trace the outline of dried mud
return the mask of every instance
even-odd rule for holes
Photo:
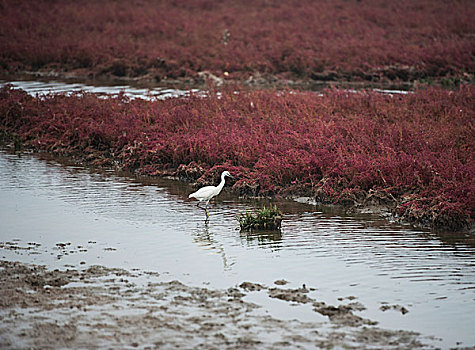
[[[347,305],[332,306],[308,297],[306,287],[295,289],[269,288],[261,284],[244,282],[238,287],[220,290],[188,286],[178,281],[159,281],[157,273],[151,273],[93,266],[86,269],[48,270],[43,266],[29,265],[16,262],[0,261],[1,287],[0,315],[0,347],[38,349],[61,348],[142,348],[146,349],[163,348],[249,349],[326,348],[338,347],[353,349],[372,347],[390,349],[427,348],[416,333],[404,331],[391,331],[375,327],[373,322],[353,314],[365,307],[355,301]],[[316,312],[329,317],[328,322],[303,322],[296,320],[284,321],[259,312],[259,306],[244,300],[247,291],[267,291],[270,297],[296,303],[311,303]]]

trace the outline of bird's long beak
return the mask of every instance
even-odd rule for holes
[[[229,174],[228,176],[233,179],[235,179],[235,177],[233,177],[233,176]]]

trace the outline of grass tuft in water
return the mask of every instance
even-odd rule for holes
[[[280,229],[282,220],[282,213],[278,210],[277,206],[273,205],[275,206],[265,207],[254,212],[250,212],[242,213],[238,218],[240,225],[242,231],[265,230],[276,230]]]

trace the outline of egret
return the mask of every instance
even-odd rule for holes
[[[221,175],[221,183],[217,186],[206,186],[201,188],[197,191],[189,195],[189,198],[195,198],[199,201],[197,204],[198,207],[205,210],[206,218],[209,218],[208,207],[209,201],[220,193],[223,188],[225,184],[225,178],[226,176],[234,178],[228,171],[223,171]],[[206,203],[204,208],[199,205],[205,200]]]

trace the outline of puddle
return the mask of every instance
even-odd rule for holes
[[[85,92],[97,94],[106,97],[122,94],[130,98],[140,98],[148,100],[163,99],[177,97],[187,96],[193,93],[199,93],[199,89],[191,89],[185,90],[173,88],[159,87],[141,88],[128,85],[118,85],[102,86],[90,85],[82,83],[69,83],[58,81],[31,81],[25,80],[11,81],[7,82],[0,80],[0,87],[10,83],[13,87],[22,89],[33,96],[54,93],[64,93],[68,94],[72,93]]]
[[[64,93],[68,94],[82,92],[94,93],[104,97],[115,96],[122,94],[130,98],[139,98],[147,100],[163,99],[187,96],[191,94],[200,94],[203,90],[195,89],[183,89],[164,87],[150,87],[144,88],[127,85],[93,85],[81,83],[73,83],[58,81],[46,81],[24,80],[8,81],[0,80],[0,87],[10,83],[15,88],[19,88],[34,96],[39,95],[39,96],[52,93]],[[373,91],[390,95],[398,95],[412,93],[409,91],[401,90],[372,88]],[[360,90],[350,89],[346,90],[351,93],[358,93]]]
[[[44,265],[52,269],[85,268],[95,265],[158,273],[160,281],[178,280],[190,286],[216,288],[238,286],[245,281],[265,286],[262,290],[249,292],[244,301],[262,304],[267,313],[282,319],[297,319],[303,322],[321,320],[309,303],[289,307],[289,300],[268,297],[268,290],[309,288],[302,297],[323,302],[323,312],[332,315],[340,310],[328,309],[326,305],[361,303],[366,308],[354,311],[360,318],[378,321],[378,327],[396,330],[401,329],[419,332],[426,336],[437,336],[434,346],[474,345],[473,318],[475,311],[475,247],[473,237],[463,235],[446,237],[442,235],[391,224],[375,217],[367,216],[354,217],[324,211],[311,205],[289,201],[275,202],[285,214],[281,232],[258,235],[241,235],[236,217],[242,211],[263,204],[252,201],[242,201],[222,193],[210,209],[210,220],[206,225],[203,211],[186,197],[192,190],[187,184],[165,179],[136,179],[118,175],[112,172],[99,172],[73,164],[64,164],[48,156],[26,154],[16,155],[0,150],[0,259]]]

